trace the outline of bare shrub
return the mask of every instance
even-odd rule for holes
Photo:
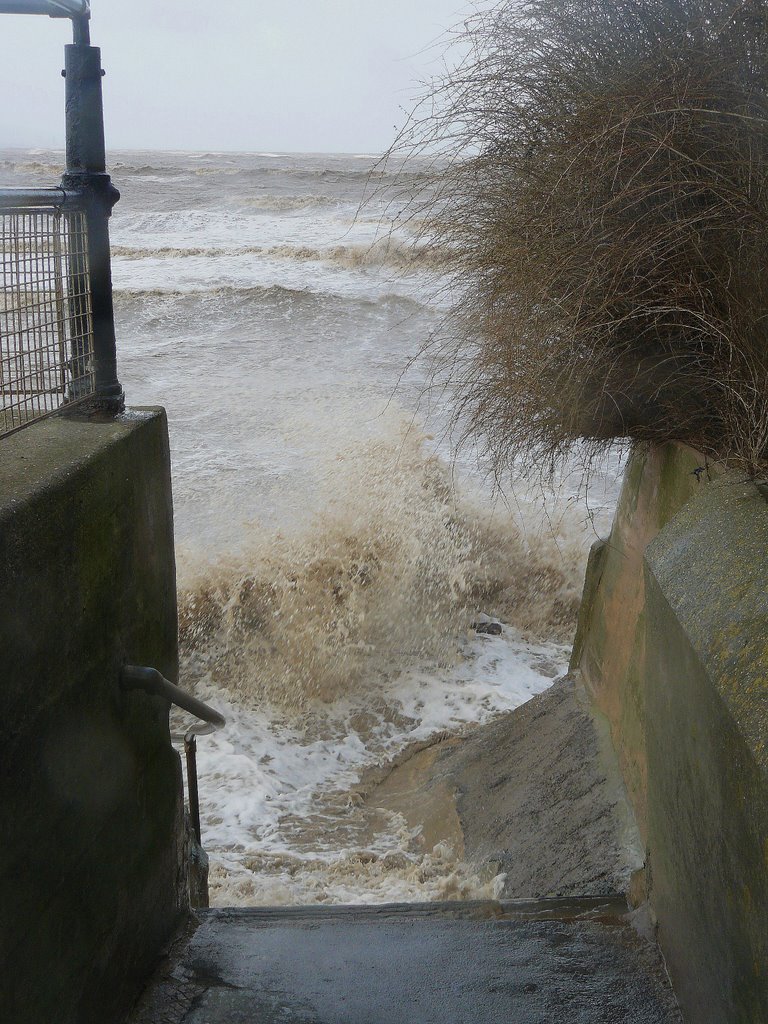
[[[411,218],[419,241],[451,252],[451,312],[438,335],[443,377],[459,389],[459,406],[502,468],[512,462],[538,468],[555,464],[580,443],[592,454],[619,438],[686,441],[711,456],[733,460],[753,473],[765,466],[768,445],[768,4],[759,0],[508,0],[466,22],[456,38],[466,55],[432,86],[388,156],[433,154],[432,173],[409,180],[404,218]]]

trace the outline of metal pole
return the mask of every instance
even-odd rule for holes
[[[202,846],[201,833],[200,812],[196,754],[196,738],[194,734],[188,733],[184,740],[184,748],[186,757],[189,809],[194,832],[198,846]]]
[[[114,413],[124,409],[124,394],[117,376],[117,367],[109,233],[109,216],[120,195],[106,171],[106,161],[103,112],[101,51],[91,45],[87,16],[73,19],[75,43],[65,47],[66,113],[66,171],[62,179],[62,187],[82,193],[87,227],[87,269],[75,254],[72,270],[75,275],[75,296],[81,289],[76,286],[77,276],[87,275],[92,304],[95,386],[95,403],[98,408]],[[73,364],[78,367],[83,352],[72,351]],[[82,318],[83,312],[75,299],[74,316]]]

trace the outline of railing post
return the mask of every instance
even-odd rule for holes
[[[74,19],[74,44],[65,47],[66,111],[66,171],[62,179],[62,187],[82,193],[87,227],[88,276],[92,303],[95,390],[94,401],[99,408],[115,413],[124,409],[124,394],[117,376],[117,367],[109,233],[109,216],[120,195],[107,174],[103,112],[101,50],[91,45],[87,18]],[[84,269],[82,264],[71,269],[82,277]],[[81,353],[73,350],[72,356],[75,366]],[[74,316],[82,316],[84,310],[75,308]]]
[[[189,804],[189,811],[194,833],[198,846],[202,846],[198,781],[196,754],[197,750],[196,737],[193,732],[188,732],[184,738],[184,746],[186,761]]]

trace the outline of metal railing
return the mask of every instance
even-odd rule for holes
[[[3,0],[0,10],[3,13],[32,14],[46,15],[50,17],[67,18],[90,17],[90,5],[88,0]]]
[[[159,696],[201,720],[193,725],[182,735],[172,737],[183,741],[187,772],[189,812],[198,845],[202,845],[196,750],[196,736],[208,734],[223,728],[226,724],[224,716],[203,702],[179,688],[154,668],[135,666],[124,666],[121,672],[120,682],[124,690],[141,690],[155,696]]]
[[[117,372],[108,221],[119,195],[106,171],[100,49],[90,45],[89,0],[0,0],[0,13],[44,14],[73,20],[74,43],[65,47],[66,111],[66,170],[57,189],[0,189],[0,436],[11,433],[45,416],[86,402],[99,411],[115,413],[124,409],[124,398]]]
[[[86,215],[76,199],[61,189],[26,191],[0,190],[0,434],[9,434],[38,419],[91,398],[95,392],[93,349],[93,328]]]

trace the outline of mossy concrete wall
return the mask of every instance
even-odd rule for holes
[[[645,585],[643,563],[645,548],[688,500],[707,483],[707,475],[694,473],[702,464],[701,457],[689,447],[671,444],[658,447],[639,446],[627,464],[621,496],[609,539],[595,544],[590,555],[571,667],[579,670],[596,705],[610,723],[612,737],[642,836],[647,832],[647,762],[645,748],[646,697],[645,692]]]
[[[180,762],[170,743],[167,702],[139,693],[124,694],[118,683],[123,662],[154,666],[173,680],[177,671],[175,573],[167,427],[163,411],[148,409],[106,423],[53,418],[0,442],[0,963],[0,1016],[17,1024],[105,1024],[121,1019],[186,908]]]
[[[637,449],[629,465],[612,535],[591,557],[574,658],[598,706],[607,714],[628,787],[647,844],[647,891],[658,921],[659,935],[688,1024],[764,1024],[768,1019],[768,508],[762,488],[731,472],[692,473],[702,464],[696,452],[683,446],[669,445],[656,449]]]

